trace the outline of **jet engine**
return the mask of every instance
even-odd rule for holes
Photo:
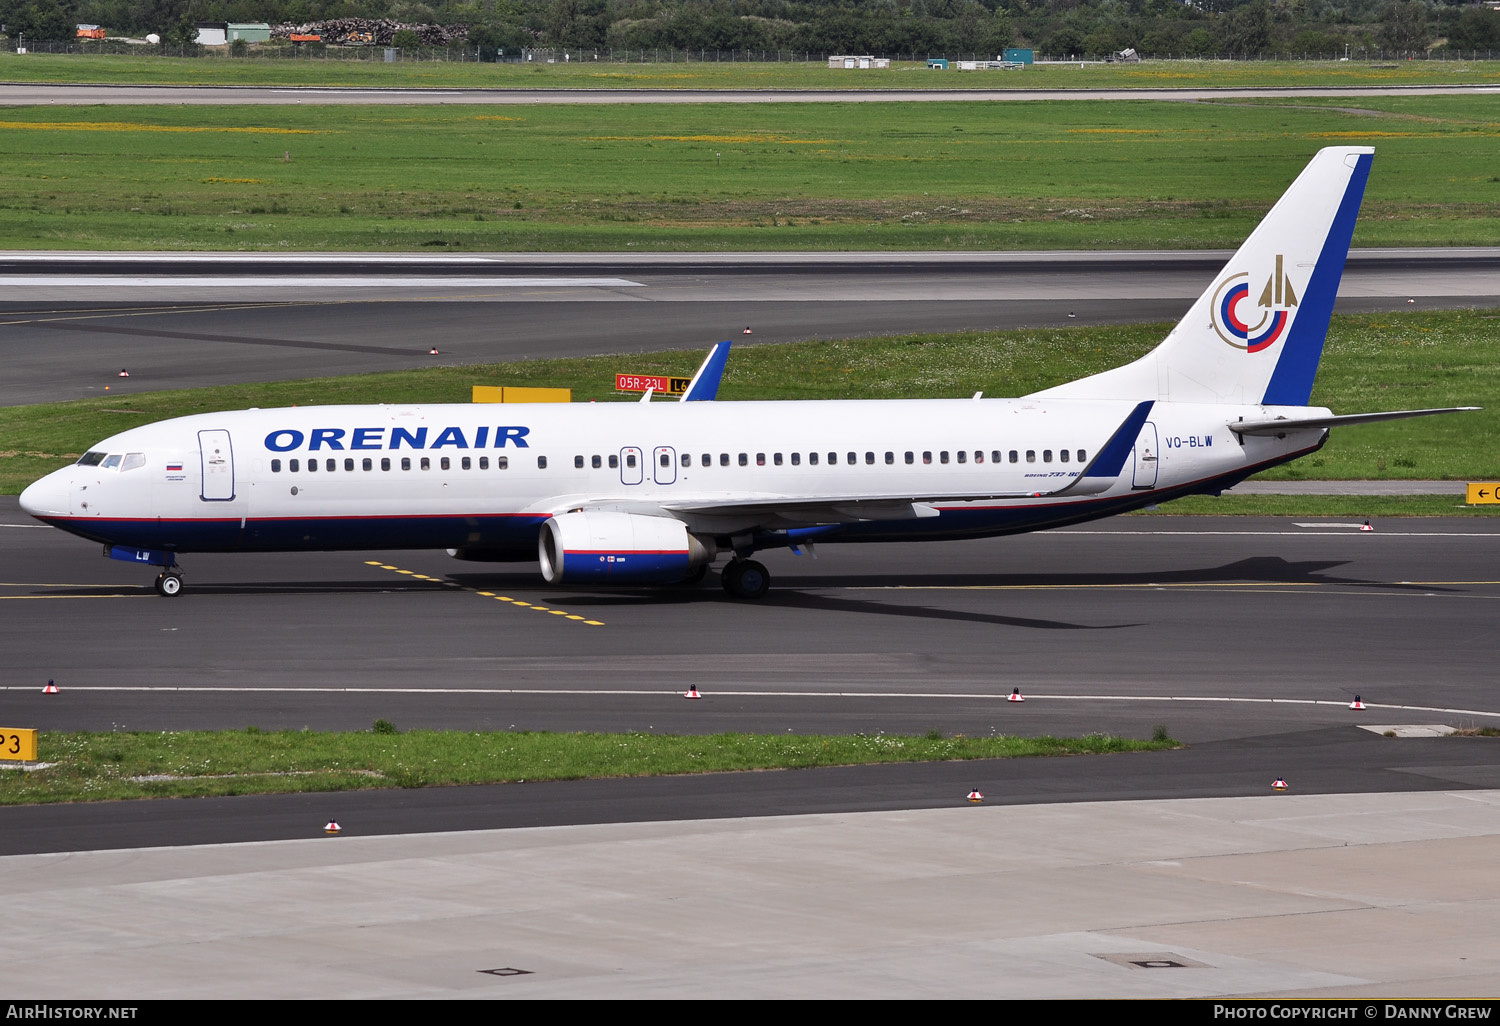
[[[712,540],[705,542],[689,533],[685,524],[672,518],[610,511],[580,511],[557,515],[545,523],[539,537],[538,552],[542,574],[548,583],[585,582],[620,584],[666,584],[686,580],[712,560],[717,552]]]

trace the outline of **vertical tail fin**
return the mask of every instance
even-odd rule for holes
[[[1132,364],[1037,393],[1039,397],[1142,399],[1183,402],[1301,406],[1308,403],[1374,152],[1368,147],[1334,147],[1320,150],[1159,347]]]

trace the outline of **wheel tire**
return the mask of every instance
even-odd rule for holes
[[[769,589],[770,579],[769,573],[763,565],[753,560],[737,560],[730,563],[723,572],[722,581],[725,590],[734,598],[745,600],[757,600],[763,597]]]
[[[181,575],[174,573],[163,573],[156,578],[155,587],[158,593],[165,597],[173,597],[180,593],[183,584]]]

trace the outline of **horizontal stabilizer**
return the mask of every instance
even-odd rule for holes
[[[1447,413],[1477,411],[1481,407],[1455,407],[1400,411],[1394,411],[1335,416],[1302,417],[1231,421],[1227,426],[1237,434],[1245,435],[1277,436],[1293,430],[1307,430],[1402,419]]]

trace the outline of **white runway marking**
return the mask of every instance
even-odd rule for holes
[[[385,275],[357,276],[284,275],[174,276],[104,275],[40,275],[0,276],[0,288],[41,287],[154,288],[318,288],[385,289],[566,287],[595,288],[646,287],[641,283],[614,277],[466,276],[407,276]]]
[[[89,685],[64,687],[63,692],[137,692],[271,694],[300,693],[316,694],[531,695],[553,696],[682,697],[680,689],[406,688],[316,687],[230,687],[155,685]],[[1155,695],[1096,695],[1028,693],[1025,701],[1180,703],[1219,703],[1312,706],[1347,708],[1346,700]],[[1011,692],[893,692],[717,690],[703,692],[704,701],[714,698],[871,698],[985,700],[1008,703]],[[1500,711],[1374,703],[1366,702],[1366,709],[1500,718]],[[36,686],[0,686],[0,691],[37,691]]]

